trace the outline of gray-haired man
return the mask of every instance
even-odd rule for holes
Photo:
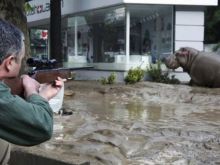
[[[26,146],[30,146],[38,144],[43,142],[51,138],[52,134],[53,126],[53,112],[50,107],[48,101],[57,94],[63,85],[63,80],[58,77],[56,81],[56,87],[49,84],[39,84],[38,82],[26,75],[21,76],[23,86],[25,91],[24,92],[25,99],[22,98],[16,95],[12,95],[8,86],[4,82],[5,79],[16,77],[18,76],[21,65],[22,58],[23,58],[25,53],[23,33],[17,28],[13,25],[1,19],[0,20],[0,164],[7,164],[9,157],[10,151],[10,147],[8,142],[19,145]],[[40,93],[39,90],[40,86],[41,88]]]

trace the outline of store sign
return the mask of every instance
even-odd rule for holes
[[[50,11],[50,3],[44,3],[46,4],[36,5],[31,6],[31,8],[28,12],[27,10],[27,16],[34,15],[35,14],[39,14],[45,12]]]
[[[50,11],[50,3],[45,3],[43,4],[38,5],[34,4],[30,4],[30,9],[28,10],[26,15],[29,16],[42,13]],[[61,5],[63,8],[64,3],[63,0],[61,0]]]

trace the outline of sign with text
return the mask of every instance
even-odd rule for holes
[[[45,12],[50,11],[50,3],[44,3],[46,4],[35,5],[31,5],[31,9],[27,11],[27,16],[41,13]]]

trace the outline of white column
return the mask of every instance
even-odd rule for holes
[[[130,56],[129,58],[130,54],[130,12],[127,8],[126,11],[126,64],[130,63],[129,62]]]
[[[76,16],[74,20],[75,26],[75,32],[74,43],[75,51],[74,49],[75,53],[75,56],[79,55],[78,54],[78,42],[77,44],[78,40],[77,36],[79,35],[77,35],[78,29],[78,25],[77,18]]]
[[[185,47],[187,46],[195,48],[201,51],[205,50],[204,49],[204,19],[205,15],[203,9],[204,8],[195,7],[190,10],[185,9],[187,8],[180,7],[176,7],[176,11],[175,16],[176,14],[175,23],[175,50],[177,50],[181,47]]]

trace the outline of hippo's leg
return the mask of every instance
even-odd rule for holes
[[[199,84],[198,84],[194,81],[192,79],[189,81],[189,85],[192,86],[199,86]]]
[[[189,85],[191,86],[194,86],[194,83],[192,79],[189,81]]]
[[[220,88],[220,80],[218,80],[214,82],[212,86],[212,88]]]

